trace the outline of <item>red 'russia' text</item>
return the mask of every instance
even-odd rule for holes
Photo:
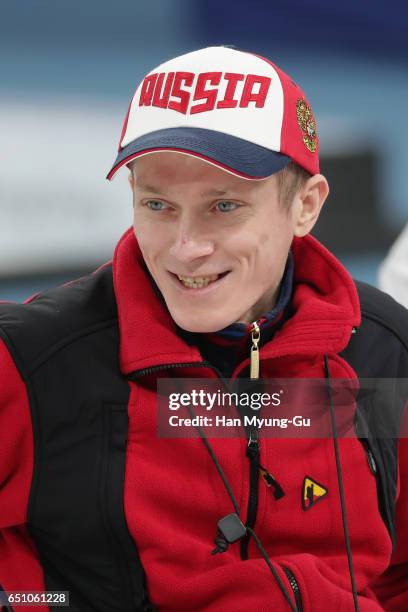
[[[258,108],[263,108],[269,90],[271,79],[265,76],[250,74],[211,72],[197,74],[179,71],[166,73],[155,73],[148,76],[143,80],[139,101],[139,106],[153,106],[165,109],[168,108],[184,114],[193,114],[210,111],[216,108],[246,108],[252,102]],[[241,80],[243,83],[242,92],[238,100],[235,96],[237,87]],[[223,98],[219,99],[220,84],[222,80],[227,82],[222,84]]]

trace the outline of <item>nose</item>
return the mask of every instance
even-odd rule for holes
[[[170,255],[182,263],[189,263],[199,258],[211,255],[214,250],[214,242],[196,234],[188,233],[184,230],[179,232],[179,233],[175,241],[170,249]]]

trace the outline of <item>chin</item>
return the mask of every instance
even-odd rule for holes
[[[178,317],[173,317],[174,320],[179,327],[188,332],[199,333],[213,333],[221,330],[228,326],[231,322],[207,321],[209,320],[202,321],[204,320],[196,321],[188,318]]]

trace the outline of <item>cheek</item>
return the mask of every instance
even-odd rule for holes
[[[280,250],[280,237],[274,235],[268,230],[257,235],[256,240],[253,241],[253,257],[257,266],[261,266],[263,268],[269,268],[274,262]]]
[[[259,280],[262,286],[267,285],[274,281],[279,275],[286,261],[291,242],[291,236],[281,228],[281,230],[263,232],[259,234],[256,242],[253,246],[253,251],[251,257],[253,267],[259,275]]]
[[[268,244],[268,242],[270,239],[270,235],[266,232],[264,233],[262,233],[259,238],[259,244],[260,246],[264,246]]]
[[[146,221],[141,214],[135,214],[133,227],[135,236],[142,251],[143,255],[152,256],[166,247],[166,240],[167,238],[165,228],[161,227],[160,224],[156,224]]]
[[[233,237],[222,243],[222,250],[226,253],[231,254],[234,260],[236,260],[240,263],[242,272],[252,274],[258,269],[259,270],[260,266],[264,267],[268,265],[272,248],[273,242],[267,232],[260,234],[249,230]]]
[[[144,261],[155,280],[159,285],[161,276],[169,261],[169,253],[171,245],[169,242],[169,237],[163,228],[155,228],[154,231],[145,231],[139,227],[138,235],[136,235]]]
[[[154,259],[157,252],[157,248],[154,239],[154,235],[152,236],[139,224],[134,224],[134,233],[144,260],[152,274],[151,264]]]
[[[293,238],[293,229],[288,219],[284,218],[285,219],[276,219],[276,222],[267,226],[266,230],[261,233],[259,237],[259,243],[269,255],[274,257],[274,259],[280,260],[283,256],[285,259]]]

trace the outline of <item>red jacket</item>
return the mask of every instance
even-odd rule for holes
[[[161,611],[282,611],[290,609],[254,542],[250,542],[248,560],[241,560],[237,542],[221,554],[211,555],[217,522],[231,511],[231,501],[201,439],[165,439],[157,437],[155,377],[134,376],[138,371],[178,363],[177,377],[216,377],[213,369],[179,365],[203,362],[197,349],[186,344],[176,333],[175,324],[150,285],[133,232],[129,230],[119,242],[113,262],[114,293],[118,311],[120,373],[130,385],[123,506],[129,531],[137,547],[146,576],[147,592],[152,603]],[[285,587],[292,593],[284,567],[292,573],[299,587],[304,611],[354,610],[343,529],[333,442],[329,439],[263,439],[260,448],[260,463],[272,472],[285,489],[285,496],[277,501],[262,481],[259,485],[259,500],[255,529]],[[324,355],[328,356],[332,378],[356,378],[356,373],[340,354],[349,343],[353,329],[361,325],[361,313],[355,285],[343,266],[315,239],[308,237],[293,242],[294,270],[293,315],[261,350],[261,377],[266,378],[324,378]],[[356,439],[339,439],[348,526],[360,611],[406,611],[408,607],[408,448],[404,439],[400,442],[397,517],[397,546],[392,560],[392,543],[378,508],[377,486],[361,443]],[[25,372],[15,355],[10,356],[10,343],[0,344],[0,584],[7,590],[45,590],[43,565],[34,540],[27,529],[29,496],[33,481],[35,445],[32,434],[32,398],[27,395]],[[245,518],[249,489],[247,441],[243,439],[214,439],[210,442],[233,490]],[[328,494],[306,512],[301,505],[302,486],[306,475],[327,488]],[[249,359],[238,365],[232,377],[237,377],[248,365]],[[157,370],[157,377],[167,377],[171,369]],[[35,308],[38,298],[21,308]],[[69,284],[64,289],[67,297],[73,286]],[[86,308],[79,297],[78,308]],[[99,359],[97,352],[88,359]],[[10,337],[4,324],[4,336]],[[61,453],[74,451],[61,448]]]

